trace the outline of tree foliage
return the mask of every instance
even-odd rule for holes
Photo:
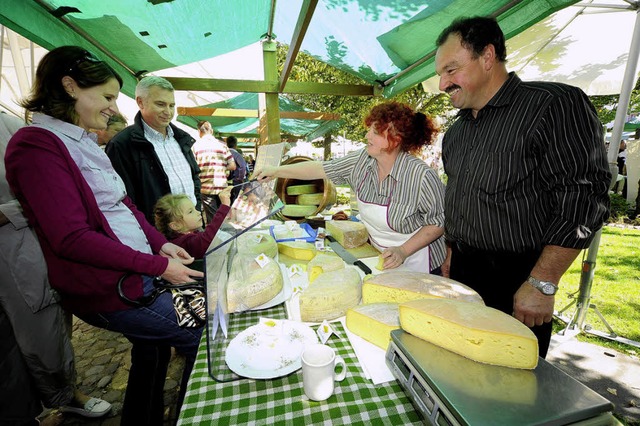
[[[320,112],[328,112],[340,114],[342,123],[331,131],[319,145],[324,145],[326,158],[327,148],[335,136],[339,135],[355,141],[364,141],[366,132],[363,122],[366,115],[372,107],[379,103],[387,101],[387,99],[379,97],[368,97],[328,95],[286,94],[288,98],[310,109]],[[345,84],[368,84],[358,77],[337,69],[300,51],[289,76],[290,80],[303,82],[310,81],[322,83]],[[425,93],[421,86],[415,86],[393,99],[407,104],[413,108],[430,116],[444,116],[446,112],[452,109],[447,96]],[[284,45],[279,45],[277,51],[279,72],[282,72],[288,48]]]

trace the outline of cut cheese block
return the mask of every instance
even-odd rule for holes
[[[399,305],[395,303],[375,303],[360,305],[349,309],[346,314],[346,327],[353,333],[383,349],[386,350],[390,340],[390,331],[400,328],[399,315]]]
[[[317,251],[314,245],[310,243],[305,242],[293,241],[288,242],[283,242],[277,243],[278,251],[282,254],[294,259],[301,260],[309,260],[313,259],[316,255]]]
[[[326,230],[345,248],[354,248],[362,245],[366,243],[368,239],[368,233],[364,225],[360,222],[343,220],[345,221],[337,221],[333,220],[326,222]]]
[[[423,298],[449,298],[484,304],[479,294],[472,289],[456,281],[432,274],[409,271],[389,271],[367,278],[363,284],[363,304],[385,302],[400,303]]]
[[[345,263],[338,255],[327,253],[319,253],[307,264],[307,271],[309,283],[313,283],[320,274],[345,268]]]
[[[260,233],[248,232],[237,237],[237,249],[239,253],[250,254],[256,256],[262,253],[274,259],[278,252],[278,247],[276,241],[272,236]]]
[[[238,253],[234,258],[232,263],[231,272],[227,284],[227,300],[228,312],[240,312],[248,310],[269,302],[282,291],[283,285],[283,278],[279,264],[269,257],[265,257],[266,262],[262,268],[255,260],[255,256],[251,255]]]
[[[448,299],[422,299],[400,304],[400,321],[402,329],[415,336],[441,347],[478,362],[515,368],[532,369],[536,367],[538,362],[538,340],[530,329],[512,316],[493,308],[478,304]]]
[[[286,190],[288,196],[289,195],[312,194],[317,193],[317,191],[316,184],[305,184],[303,185],[298,185],[288,186]]]
[[[299,296],[299,303],[301,319],[304,322],[321,322],[325,320],[332,320],[345,315],[348,309],[358,305],[361,299],[361,281],[359,273],[353,267],[339,270],[323,273],[318,276],[315,281],[306,288]]]
[[[316,213],[318,206],[290,204],[285,204],[282,210],[282,215],[289,217],[303,217],[312,215]]]
[[[323,200],[324,196],[324,193],[317,193],[313,194],[304,194],[298,195],[297,200],[297,204],[302,205],[310,205],[317,206],[321,204]]]

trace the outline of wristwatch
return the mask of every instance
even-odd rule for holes
[[[547,281],[542,281],[535,278],[530,275],[527,280],[528,283],[545,295],[553,295],[558,291],[558,286],[551,282]]]

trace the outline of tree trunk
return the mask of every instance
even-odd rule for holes
[[[332,134],[328,133],[324,135],[323,145],[324,149],[324,160],[328,160],[331,159],[331,150]]]

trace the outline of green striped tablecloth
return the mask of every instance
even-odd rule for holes
[[[321,402],[309,401],[304,395],[301,370],[280,378],[261,380],[239,378],[229,371],[224,362],[224,349],[229,340],[223,338],[209,344],[212,356],[211,372],[219,379],[228,381],[217,381],[210,376],[207,354],[207,342],[204,333],[177,425],[312,425],[394,425],[423,424],[423,419],[415,409],[397,381],[376,385],[366,378],[341,323],[333,323],[338,335],[332,335],[327,344],[335,349],[338,354],[344,358],[348,371],[345,381],[336,382],[335,392],[328,400]],[[229,339],[250,326],[258,323],[260,317],[275,318],[286,318],[285,308],[281,305],[270,309],[232,315],[229,326]]]

